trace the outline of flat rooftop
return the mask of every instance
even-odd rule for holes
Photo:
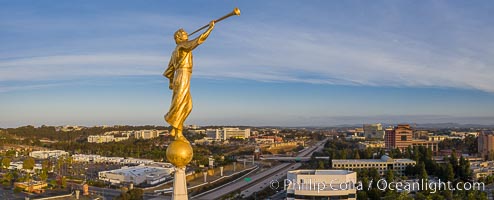
[[[341,159],[334,159],[336,160],[332,160],[332,163],[344,164],[347,163],[384,163],[401,163],[416,162],[410,159],[393,159],[393,161],[386,161],[379,159]]]
[[[137,167],[132,167],[117,169],[109,171],[105,171],[108,173],[115,174],[127,175],[125,176],[131,175],[135,175],[140,176],[145,175],[149,175],[157,173],[164,173],[167,168],[160,167],[142,166],[135,166]]]
[[[380,162],[387,163],[387,162],[380,159],[335,159],[331,161],[334,163],[368,163],[373,162],[371,163]]]
[[[416,162],[410,159],[394,159],[386,155],[384,155],[379,159],[336,159],[332,160],[333,164],[335,163],[339,164],[343,164],[352,163],[352,164],[357,163],[379,163],[383,164],[394,163],[403,163]]]
[[[353,173],[355,173],[355,172],[347,170],[294,170],[292,171],[287,172],[301,175],[345,175]]]

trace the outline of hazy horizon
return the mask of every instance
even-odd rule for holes
[[[437,124],[479,125],[482,126],[494,126],[494,117],[473,117],[465,118],[463,117],[459,118],[444,116],[383,116],[365,117],[345,116],[343,117],[326,117],[328,118],[321,117],[314,121],[316,123],[294,124],[245,124],[238,122],[233,122],[224,124],[196,123],[188,123],[185,125],[212,126],[240,126],[263,127],[328,127],[351,126],[376,123],[389,124],[387,125],[408,124],[416,124],[420,125]],[[135,124],[122,122],[118,123],[88,123],[80,122],[82,123],[70,124],[57,124],[53,123],[43,124],[20,124],[12,126],[0,126],[0,128],[14,128],[31,125],[37,127],[44,125],[49,126],[83,126],[87,127],[98,126],[116,126],[114,125],[144,126],[148,125],[155,126],[170,126],[165,123],[133,123]],[[385,120],[394,117],[394,120]],[[312,119],[306,118],[305,120],[314,120]],[[446,121],[449,117],[450,121]]]

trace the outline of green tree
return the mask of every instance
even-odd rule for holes
[[[469,161],[462,156],[460,157],[459,168],[459,178],[465,181],[469,179],[471,176],[470,164]]]
[[[31,170],[33,169],[35,165],[35,161],[34,158],[30,157],[26,158],[23,162],[23,169]]]
[[[366,200],[369,198],[366,191],[358,191],[357,194],[357,199],[361,199]]]
[[[11,186],[12,182],[13,182],[14,176],[12,172],[8,172],[4,174],[2,179],[3,185],[8,187]]]
[[[372,187],[377,189],[377,182],[378,182],[380,178],[380,174],[376,168],[371,168],[369,171],[369,177],[371,177],[372,183]],[[369,196],[372,196],[369,194],[368,192]]]
[[[427,185],[428,175],[427,171],[425,167],[425,166],[426,165],[421,162],[418,167],[421,167],[418,169],[420,172],[420,178],[425,182],[423,183]],[[424,190],[423,193],[425,194],[429,194],[429,190]],[[425,188],[427,187],[421,186]]]
[[[46,170],[42,170],[40,174],[40,178],[42,181],[46,181],[48,177],[48,174]]]
[[[388,190],[382,199],[385,200],[395,200],[399,198],[399,194],[396,191]]]
[[[393,170],[387,170],[385,176],[387,183],[392,183],[394,180],[394,174]]]
[[[447,181],[454,181],[454,178],[455,176],[453,167],[451,163],[448,163],[446,167],[446,171],[445,172],[447,176],[446,179],[447,177]]]
[[[15,187],[14,189],[14,193],[18,193],[22,192],[23,189],[19,187]]]
[[[130,197],[133,200],[143,200],[143,190],[139,189],[133,189],[129,191]]]
[[[426,195],[422,192],[417,192],[415,196],[415,200],[427,200],[428,199]]]
[[[446,199],[453,199],[453,195],[452,191],[447,189],[448,190],[444,190],[441,192],[442,196]]]
[[[7,157],[4,157],[1,162],[2,162],[2,167],[6,169],[8,169],[10,167],[11,159]]]
[[[133,189],[125,192],[123,192],[117,197],[114,199],[121,200],[143,200],[143,191],[140,189]]]
[[[415,167],[412,165],[407,165],[405,168],[405,175],[409,176],[413,176],[411,175],[415,176],[417,174],[415,170]]]
[[[347,154],[345,150],[342,150],[340,154],[340,158],[342,159],[346,159],[347,158]]]
[[[378,189],[375,187],[371,189],[372,190],[367,191],[367,194],[370,199],[382,199],[380,198],[384,195],[382,195],[382,191]]]
[[[323,164],[325,164],[323,160],[319,160],[318,163],[318,169],[325,169],[325,165]]]
[[[58,182],[55,180],[51,180],[50,183],[51,186],[55,188],[58,188]]]
[[[368,189],[369,181],[369,180],[367,176],[363,176],[363,178],[361,178],[361,180],[363,188],[362,187],[363,191],[367,191],[369,188]],[[364,195],[367,196],[367,194]],[[366,199],[365,197],[364,199]]]
[[[42,163],[42,169],[48,171],[50,171],[50,169],[52,166],[51,167],[51,162],[48,160],[44,160]]]
[[[455,173],[459,172],[458,171],[457,168],[458,170],[458,159],[456,155],[456,151],[454,149],[451,154],[451,156],[449,160],[452,166]]]
[[[425,182],[426,179],[428,179],[428,174],[426,168],[425,170],[425,165],[423,164],[421,164],[420,174],[421,180],[422,178]]]
[[[445,200],[445,197],[440,194],[436,192],[437,193],[430,194],[428,199],[439,200]]]
[[[67,184],[67,181],[65,176],[64,175],[61,179],[61,186],[62,188],[66,188]]]
[[[412,159],[417,162],[419,162],[420,156],[421,158],[420,154],[419,149],[417,146],[414,146],[413,149],[413,156],[412,154],[413,158]]]

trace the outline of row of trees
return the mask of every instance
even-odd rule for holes
[[[5,172],[0,181],[4,187],[11,187],[14,182],[19,182],[28,181],[32,180],[34,174],[36,174],[40,181],[47,181],[48,177],[48,172],[50,171],[51,167],[50,161],[46,160],[42,162],[42,169],[34,171],[35,163],[35,159],[31,157],[28,157],[23,160],[22,169],[27,171],[19,171],[16,169],[9,170],[10,164],[12,160],[8,157],[3,157],[0,162],[0,169]]]
[[[444,159],[444,163],[437,163],[433,158],[432,150],[422,146],[417,147],[410,147],[403,151],[396,149],[386,152],[391,158],[408,158],[414,160],[417,164],[406,168],[404,177],[397,177],[393,170],[388,170],[384,177],[388,182],[401,179],[418,178],[429,180],[431,176],[440,178],[442,182],[450,181],[454,183],[461,181],[466,182],[472,179],[472,175],[469,161],[463,157],[458,158],[456,152],[453,150],[452,154]],[[356,142],[336,139],[328,142],[322,152],[317,152],[312,156],[330,156],[330,161],[313,159],[303,167],[318,169],[324,169],[331,168],[331,159],[362,159],[378,158],[385,154],[384,149],[378,149],[368,148],[364,150],[358,150]],[[371,180],[373,180],[371,188],[364,187],[362,191],[358,191],[358,199],[412,199],[407,195],[401,194],[394,191],[382,191],[378,189],[376,183],[381,177],[376,168],[357,170],[358,180],[362,182],[364,186],[368,186]],[[486,194],[478,191],[442,191],[434,193],[430,191],[420,191],[415,195],[415,199],[487,199]],[[467,149],[473,142],[472,137],[467,137],[467,144],[462,146]],[[447,147],[451,141],[448,141],[441,146]]]
[[[23,160],[23,167],[21,168],[28,170],[33,170],[35,165],[35,161],[34,158],[30,157],[27,157],[27,158]],[[2,159],[1,157],[0,168],[3,171],[7,170],[9,168],[12,161],[13,160],[9,157],[3,157]]]
[[[119,195],[119,196],[114,199],[118,200],[143,200],[143,190],[139,189],[130,189],[132,190],[124,191]]]
[[[51,144],[47,147],[54,149],[59,149],[67,151],[73,154],[97,154],[102,156],[125,157],[131,157],[152,159],[159,160],[165,158],[164,144],[165,142],[162,137],[149,140],[141,140],[131,139],[119,142],[103,143],[74,142],[70,142],[64,141]]]
[[[119,131],[142,130],[154,129],[161,130],[167,130],[167,127],[163,126],[128,126],[106,127],[92,127],[84,128],[81,130],[77,130],[66,132],[61,131],[57,131],[56,127],[52,126],[43,126],[39,127],[29,126],[21,126],[23,127],[14,128],[0,129],[2,133],[22,138],[28,138],[32,140],[47,139],[57,141],[74,141],[79,139],[83,139],[90,135],[97,135],[102,134],[109,131]]]
[[[455,149],[460,151],[464,153],[474,154],[478,152],[478,142],[477,137],[471,135],[467,135],[464,139],[446,139],[440,142],[439,144],[439,148],[442,149]]]
[[[444,181],[468,181],[472,179],[472,174],[470,169],[470,165],[469,161],[462,156],[458,159],[454,150],[449,157],[444,158],[444,163],[440,164],[434,161],[431,150],[422,146],[418,147],[410,148],[405,152],[409,152],[409,158],[414,160],[418,163],[414,166],[407,166],[405,172],[408,176],[412,176],[417,177],[426,178],[430,175],[437,177]]]

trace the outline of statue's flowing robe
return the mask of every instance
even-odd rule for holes
[[[190,92],[190,83],[193,65],[193,59],[192,50],[198,46],[202,42],[201,37],[196,38],[198,39],[179,43],[172,54],[168,67],[163,74],[166,77],[171,80],[173,94],[170,108],[168,112],[165,116],[165,121],[175,128],[182,129],[184,122],[192,110],[192,100]]]

